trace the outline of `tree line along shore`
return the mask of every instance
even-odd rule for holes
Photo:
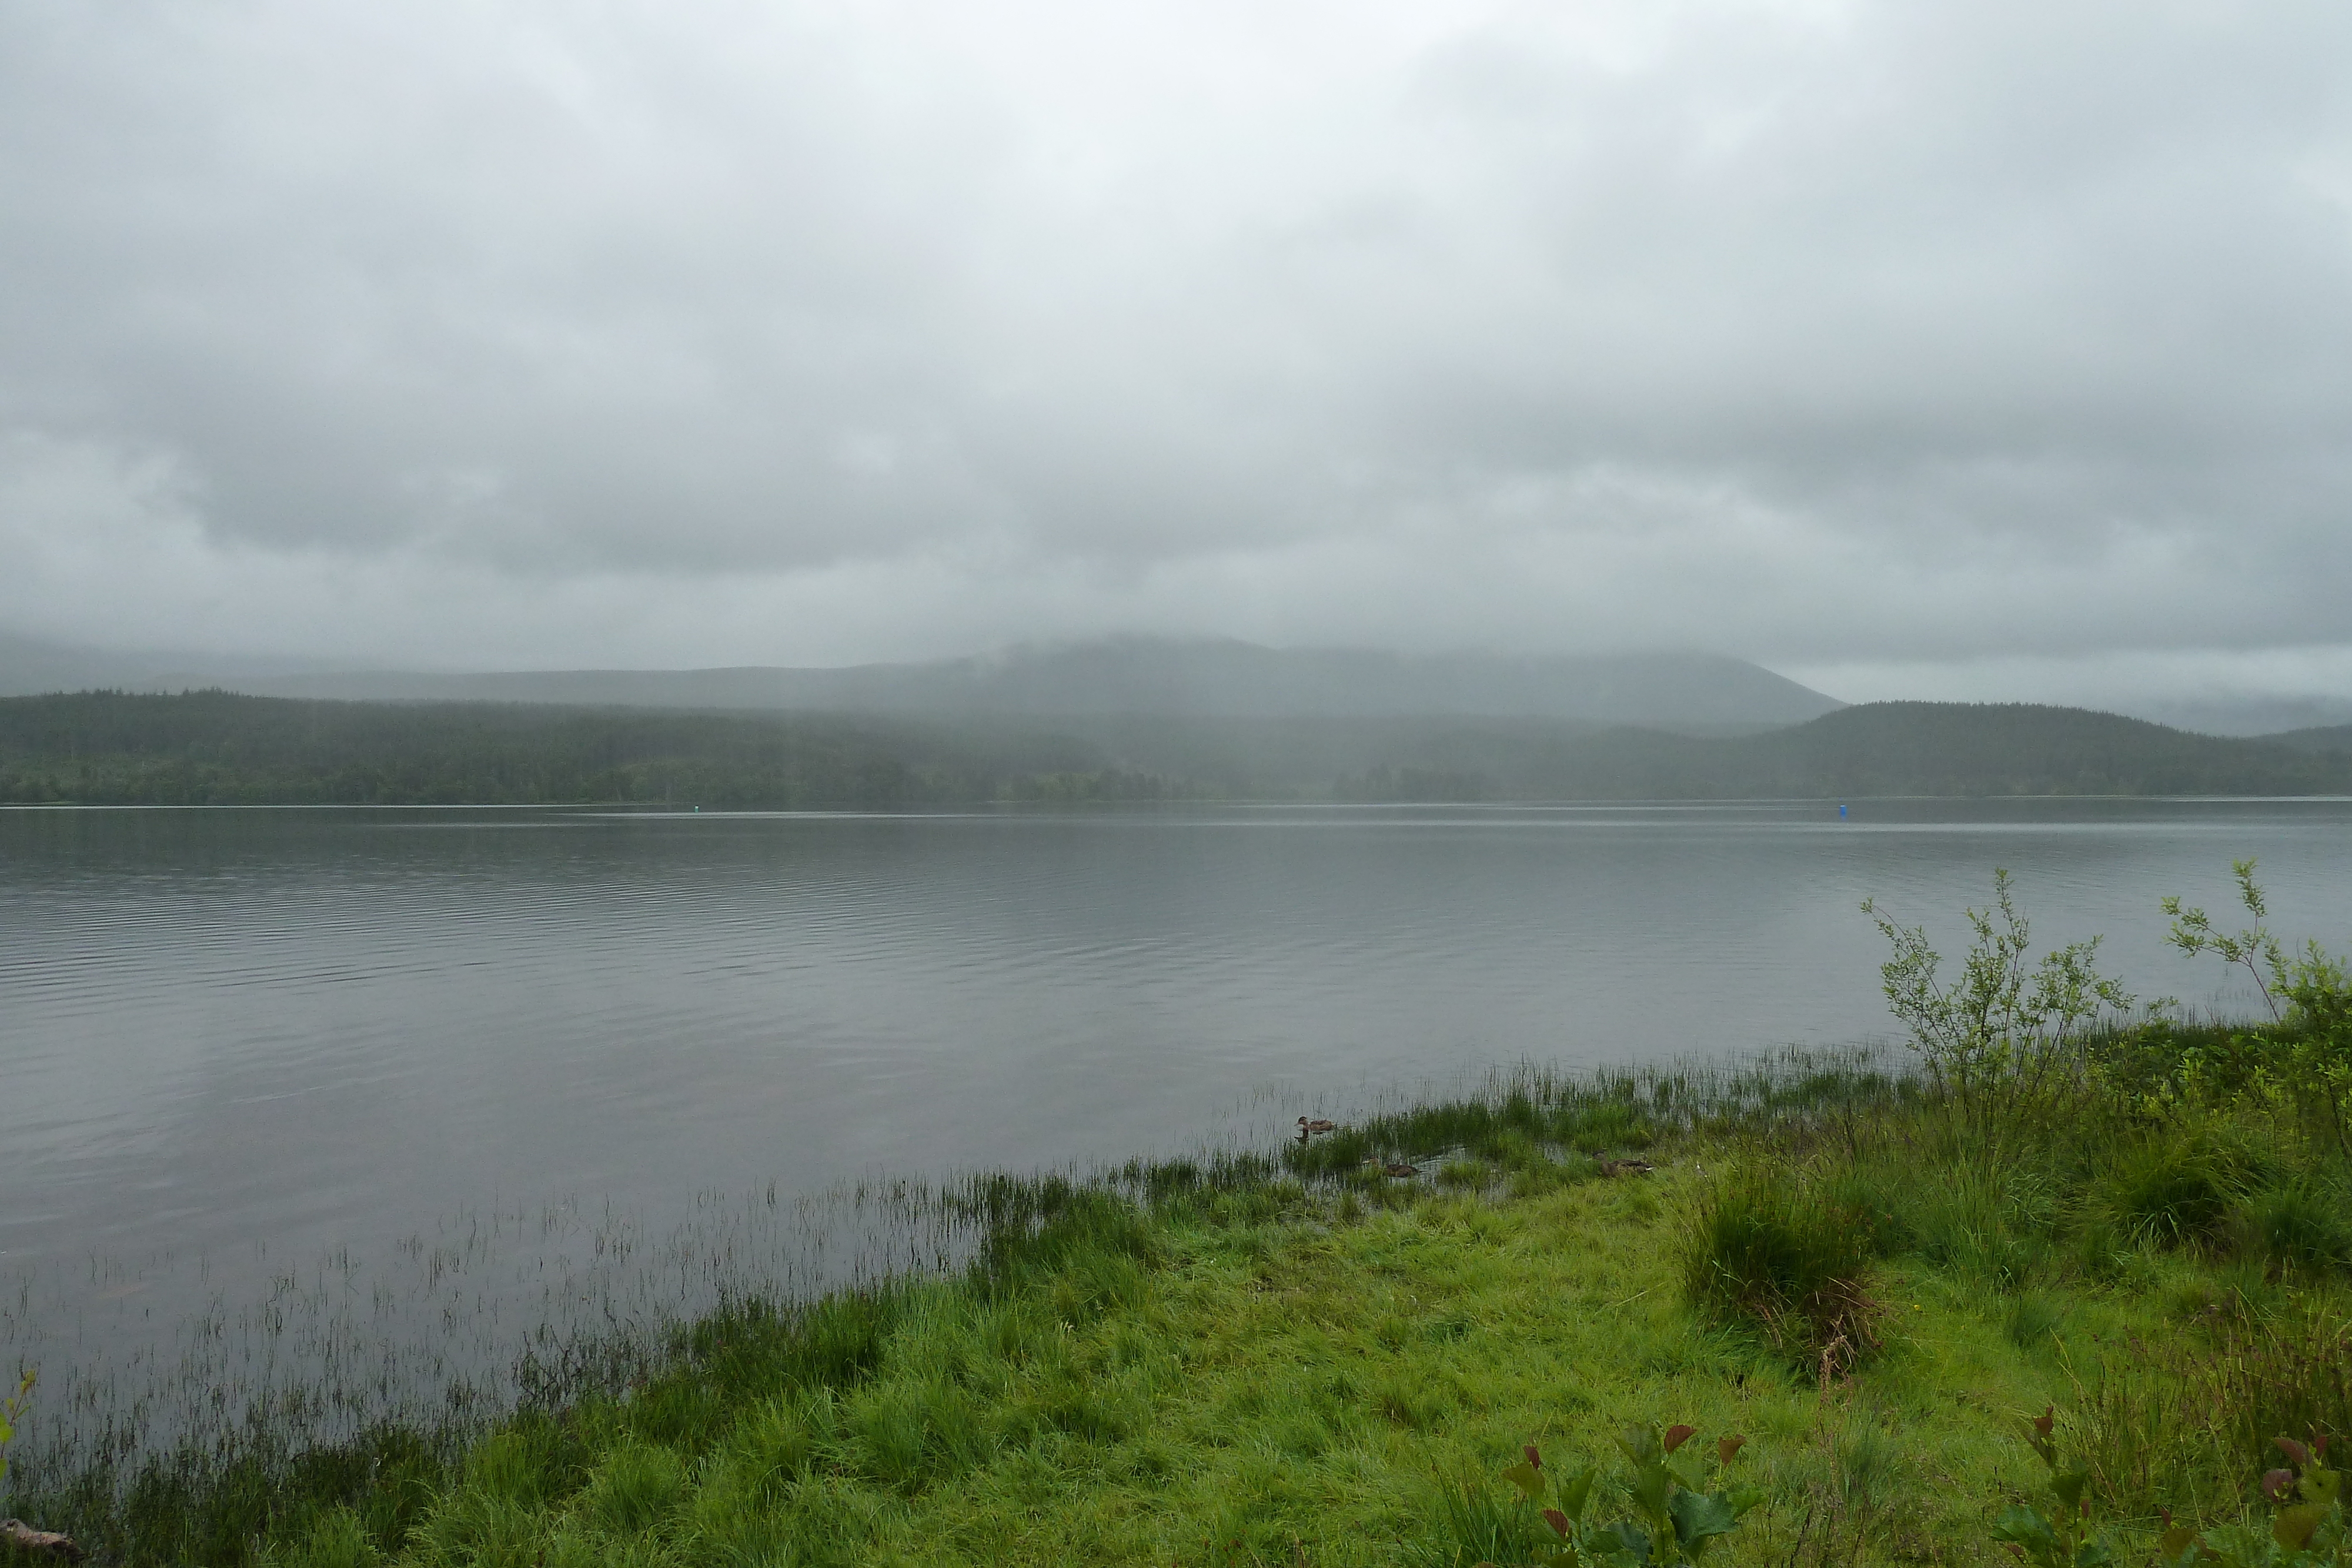
[[[1885,797],[2306,795],[2352,793],[2352,732],[2315,731],[2252,741],[2207,737],[2088,710],[2005,705],[1889,703],[1848,707],[1806,723],[1730,736],[1558,721],[1463,718],[1160,719],[1139,716],[903,717],[446,703],[312,701],[206,691],[162,695],[103,692],[0,699],[0,803],[113,805],[518,805],[586,802],[695,805],[709,809],[885,809],[998,802],[1062,803],[1257,799],[1386,801],[1811,799]]]

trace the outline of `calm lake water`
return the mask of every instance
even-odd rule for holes
[[[1869,895],[1959,948],[1958,913],[2006,865],[2041,938],[2106,934],[2110,960],[2141,991],[2226,1004],[2221,969],[2187,965],[2161,945],[2160,895],[2225,907],[2232,857],[2260,856],[2278,929],[2344,945],[2352,935],[2352,804],[2034,802],[1788,806],[1545,810],[1222,810],[1081,815],[803,816],[509,811],[0,811],[0,1269],[71,1278],[95,1256],[221,1259],[382,1245],[460,1208],[576,1196],[659,1218],[707,1190],[806,1189],[864,1172],[1055,1165],[1169,1150],[1498,1062],[1613,1063],[1884,1036],[1878,937],[1855,906]]]

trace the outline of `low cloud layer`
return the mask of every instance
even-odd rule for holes
[[[0,10],[0,628],[72,641],[446,666],[850,663],[1119,629],[1428,648],[1707,647],[1756,658],[1849,695],[2091,695],[2124,689],[2346,691],[2352,625],[2352,13],[2338,5],[1671,4],[1528,6],[645,4],[133,4]]]

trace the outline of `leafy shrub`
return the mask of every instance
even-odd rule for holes
[[[2061,1086],[2078,1054],[2081,1037],[2096,1024],[2129,1013],[2135,999],[2094,967],[2100,938],[2068,944],[2030,963],[2030,926],[2014,908],[2008,872],[1996,869],[1992,906],[1963,912],[1975,936],[1958,977],[1948,986],[1938,978],[1941,960],[1921,927],[1902,927],[1867,899],[1862,906],[1893,946],[1893,956],[1881,967],[1883,988],[1891,1009],[1906,1027],[1934,1086],[1958,1107],[1972,1132],[1990,1135],[2009,1113]]]
[[[2234,934],[2217,930],[2203,909],[2185,907],[2178,895],[2163,899],[2163,911],[2173,919],[2168,939],[2186,955],[2210,954],[2245,970],[2270,1018],[2270,1028],[2230,1032],[2224,1043],[2191,1052],[2184,1060],[2180,1075],[2184,1089],[2210,1097],[2249,1097],[2292,1111],[2332,1142],[2340,1155],[2352,1156],[2352,964],[2310,941],[2292,955],[2266,925],[2266,903],[2251,859],[2232,862],[2239,899],[2253,924]]]
[[[1877,1343],[1871,1329],[1877,1309],[1864,1289],[1864,1275],[1871,1257],[1867,1218],[1832,1201],[1825,1191],[1786,1167],[1766,1166],[1727,1175],[1699,1199],[1685,1239],[1684,1285],[1690,1301],[1723,1317],[1749,1320],[1778,1349],[1829,1364],[1850,1365]]]

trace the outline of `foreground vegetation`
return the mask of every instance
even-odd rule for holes
[[[486,1430],[379,1430],[346,1446],[296,1456],[247,1429],[135,1470],[22,1475],[12,1507],[129,1562],[307,1564],[1031,1563],[1444,1563],[1707,1562],[1784,1565],[2007,1561],[2004,1542],[2044,1568],[2216,1558],[2230,1568],[2337,1561],[2342,1530],[2319,1442],[2352,1423],[2350,991],[2329,954],[2289,951],[2262,927],[2259,888],[2242,868],[2247,929],[2176,907],[2176,941],[2258,978],[2266,1016],[2244,1028],[2150,1018],[2098,975],[2095,943],[2036,956],[2001,884],[1957,975],[1895,918],[1885,984],[1919,1052],[1908,1071],[1866,1058],[1788,1057],[1741,1071],[1500,1076],[1481,1092],[1371,1117],[1268,1154],[1136,1166],[1093,1180],[982,1180],[957,1193],[984,1237],[961,1271],[791,1304],[746,1300],[689,1326],[627,1381],[535,1401]]]
[[[2103,713],[2018,705],[1874,703],[1764,734],[1708,737],[1548,720],[1446,718],[1223,719],[1121,716],[947,720],[457,703],[326,702],[195,692],[169,696],[104,693],[0,699],[0,803],[119,805],[671,803],[720,809],[900,808],[1001,801],[1070,802],[1254,798],[1397,801],[1811,799],[1885,796],[2305,794],[2352,791],[2352,752],[2198,736]]]

